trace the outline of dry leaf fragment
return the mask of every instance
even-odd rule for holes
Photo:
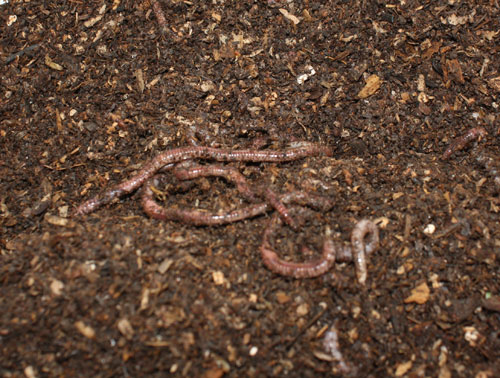
[[[221,15],[215,12],[214,11],[211,15],[211,16],[215,21],[220,22],[222,18]]]
[[[488,83],[491,88],[499,92],[500,92],[500,76],[497,77],[493,78],[492,78],[488,80]]]
[[[387,30],[380,26],[380,24],[375,21],[372,21],[372,26],[374,30],[378,33],[382,34],[387,33]]]
[[[489,41],[493,40],[500,32],[500,31],[478,31],[475,33],[479,36],[483,36],[484,37]]]
[[[457,59],[453,59],[451,60],[447,60],[446,65],[447,63],[447,67],[449,74],[453,75],[453,76],[457,82],[462,84],[465,83],[465,82],[460,64]]]
[[[17,16],[15,15],[9,15],[7,23],[7,26],[11,26],[13,24],[17,21]]]
[[[463,25],[467,23],[467,22],[472,23],[474,22],[475,11],[473,11],[470,15],[462,16],[458,16],[455,14],[453,14],[445,18],[446,17],[441,17],[441,21],[443,24],[447,24],[455,26],[459,25]]]
[[[313,19],[308,10],[306,9],[304,9],[302,13],[302,17],[303,16],[305,21],[308,22],[314,21],[313,20]]]
[[[302,74],[297,77],[297,82],[300,86],[301,85],[312,76],[316,74],[316,72],[314,68],[312,66],[308,65],[304,68],[310,72]]]
[[[279,304],[284,304],[290,301],[291,298],[286,293],[282,291],[278,291],[276,294],[276,298]]]
[[[296,25],[300,23],[300,19],[295,16],[294,15],[289,13],[286,9],[280,8],[279,10],[282,15]]]
[[[423,304],[427,302],[429,298],[430,294],[430,290],[427,284],[424,282],[416,287],[411,291],[411,295],[404,300],[404,303],[412,303]]]
[[[365,87],[361,89],[361,90],[358,94],[358,98],[362,99],[366,98],[376,93],[377,92],[381,85],[381,80],[376,74],[372,75],[367,78]]]
[[[401,363],[397,365],[395,373],[395,376],[399,377],[404,375],[411,369],[412,365],[412,361],[406,361],[408,362]]]
[[[63,70],[63,67],[60,65],[52,61],[52,60],[49,55],[46,55],[45,58],[45,63],[49,68],[60,71]]]
[[[439,50],[441,47],[442,44],[443,43],[434,41],[435,42],[432,42],[430,47],[426,49],[424,53],[422,55],[422,59],[426,60],[432,57],[435,53],[439,52]]]

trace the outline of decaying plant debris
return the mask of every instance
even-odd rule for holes
[[[499,179],[500,8],[497,0],[397,1],[181,1],[177,0],[53,2],[11,0],[0,6],[0,367],[2,376],[259,376],[387,376],[494,377],[500,370],[500,218]],[[138,192],[79,219],[69,216],[76,206],[137,172],[146,162],[163,151],[186,146],[255,150],[282,149],[299,140],[330,146],[334,156],[315,156],[292,162],[229,163],[250,182],[269,188],[279,196],[296,190],[330,198],[334,206],[324,211],[302,209],[304,222],[297,231],[282,226],[273,233],[273,247],[288,261],[314,260],[327,230],[335,240],[348,245],[349,233],[360,218],[372,219],[380,230],[380,248],[369,258],[366,285],[359,285],[351,265],[336,264],[331,275],[299,280],[280,276],[265,269],[258,250],[271,213],[227,225],[201,227],[149,218],[141,209]],[[162,206],[193,207],[211,212],[236,210],[246,204],[235,186],[221,178],[203,177],[193,183],[167,182],[156,190]]]

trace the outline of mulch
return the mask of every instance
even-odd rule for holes
[[[10,1],[0,6],[0,372],[3,377],[86,376],[182,376],[211,378],[224,376],[495,377],[500,371],[500,102],[500,8],[497,0],[377,1],[129,1]],[[348,244],[353,226],[362,218],[372,219],[380,229],[380,249],[369,258],[367,285],[359,285],[352,263],[336,264],[333,273],[310,279],[295,279],[272,273],[262,263],[258,249],[272,212],[229,225],[205,227],[148,218],[141,208],[138,191],[83,217],[70,216],[75,206],[127,178],[162,151],[195,143],[214,147],[280,149],[300,140],[331,146],[334,156],[317,156],[286,163],[230,163],[252,183],[272,188],[277,194],[298,190],[330,197],[335,205],[328,211],[307,210],[298,232],[281,225],[272,242],[283,258],[299,261],[315,258],[299,248],[306,244],[319,254],[324,233]],[[164,182],[164,206],[193,207],[214,210],[239,208],[246,203],[233,185],[220,178],[206,177],[187,186]],[[452,143],[468,133],[473,136],[463,145]],[[460,147],[442,157],[449,145]]]

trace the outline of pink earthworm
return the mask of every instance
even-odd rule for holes
[[[271,189],[267,188],[264,191],[264,195],[266,202],[270,204],[274,208],[275,208],[282,218],[284,222],[288,224],[292,229],[297,230],[298,228],[297,224],[292,217],[283,203]]]
[[[263,261],[267,268],[274,272],[279,274],[296,278],[310,278],[319,276],[329,271],[336,261],[343,262],[350,262],[354,260],[358,282],[364,285],[367,277],[366,254],[370,254],[376,251],[379,245],[379,238],[378,229],[374,223],[368,220],[364,219],[358,222],[354,228],[351,235],[351,246],[346,246],[339,243],[335,243],[328,237],[324,239],[322,256],[318,259],[302,263],[291,262],[280,259],[275,251],[271,247],[268,240],[275,227],[274,225],[279,224],[280,220],[276,216],[271,219],[271,223],[265,230],[260,250]],[[368,240],[365,244],[365,239],[368,235]]]
[[[183,209],[175,207],[166,208],[161,206],[154,200],[152,187],[156,176],[147,181],[143,188],[142,195],[142,206],[147,215],[153,218],[163,220],[173,220],[195,225],[218,225],[231,223],[260,215],[275,207],[275,203],[270,202],[250,205],[237,210],[224,213],[212,213],[204,210],[194,209]],[[174,173],[178,179],[191,179],[202,176],[221,176],[226,177],[229,181],[238,180],[239,188],[245,193],[253,195],[243,176],[233,168],[229,167],[210,166],[197,167],[186,169],[175,169]],[[325,197],[313,195],[302,192],[292,192],[275,198],[279,204],[295,202],[293,203],[304,204],[314,208],[326,211],[332,207],[332,202]]]
[[[223,177],[227,180],[232,182],[236,185],[239,192],[246,199],[255,202],[257,198],[254,192],[248,184],[245,177],[236,169],[232,167],[217,165],[213,164],[211,165],[199,165],[186,168],[180,167],[179,165],[174,168],[173,173],[176,178],[180,180],[190,180],[201,177],[207,177],[214,176]]]
[[[101,194],[86,201],[77,207],[74,212],[76,216],[90,213],[94,211],[98,208],[134,191],[141,186],[157,172],[170,164],[188,160],[197,159],[231,162],[284,162],[297,160],[309,156],[314,156],[322,154],[332,156],[332,149],[328,147],[319,145],[312,143],[305,142],[296,144],[292,147],[281,150],[235,150],[200,146],[184,147],[169,150],[162,153],[154,158],[148,163],[136,174],[129,179],[118,184]]]
[[[175,207],[170,207],[166,208],[159,205],[153,198],[153,193],[149,180],[143,188],[142,199],[142,203],[143,209],[147,215],[153,218],[161,220],[172,220],[199,226],[204,225],[219,225],[226,224],[254,217],[264,213],[271,207],[266,203],[250,205],[240,209],[220,214],[213,213],[206,211],[195,209],[183,209]]]
[[[455,139],[448,147],[442,155],[442,160],[446,160],[451,157],[454,152],[461,150],[468,144],[472,141],[476,139],[480,139],[484,137],[488,134],[486,130],[482,127],[476,127],[470,129],[463,135]]]
[[[233,167],[223,166],[213,164],[211,165],[197,166],[186,168],[180,168],[178,165],[174,170],[174,175],[181,180],[188,180],[200,177],[218,176],[226,178],[226,180],[231,181],[235,183],[239,192],[247,199],[254,202],[257,200],[255,191],[263,194],[261,195],[265,198],[266,202],[276,209],[286,223],[295,230],[297,229],[297,225],[289,213],[287,209],[275,193],[271,189],[267,188],[263,190],[252,190],[248,184],[245,177],[237,170]]]

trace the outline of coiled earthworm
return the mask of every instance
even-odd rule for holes
[[[257,197],[256,192],[265,198],[266,202],[278,211],[278,212],[286,223],[295,230],[297,229],[297,224],[289,214],[287,209],[275,193],[271,189],[267,188],[263,190],[255,189],[251,189],[243,175],[233,167],[223,166],[213,164],[211,165],[197,166],[186,168],[182,168],[178,166],[174,169],[174,175],[181,180],[187,180],[199,177],[203,177],[216,176],[223,177],[227,180],[235,183],[239,192],[247,199],[251,201],[256,201]]]
[[[236,169],[232,167],[213,164],[209,165],[202,165],[190,166],[185,168],[178,165],[172,171],[175,177],[179,180],[191,180],[196,178],[216,176],[225,178],[228,181],[233,182],[236,186],[240,194],[246,199],[250,201],[256,201],[257,198],[254,192],[250,187],[245,177]]]
[[[74,215],[82,215],[87,214],[106,204],[110,203],[114,200],[132,192],[141,186],[158,171],[170,164],[188,160],[197,159],[231,162],[284,162],[291,161],[310,156],[314,156],[324,154],[328,156],[332,156],[332,150],[328,147],[312,143],[304,142],[299,143],[292,147],[281,150],[235,150],[200,146],[184,147],[169,150],[162,153],[154,158],[141,169],[137,174],[99,195],[83,203],[75,209]]]
[[[146,214],[153,218],[163,220],[173,220],[195,225],[217,225],[226,224],[257,216],[266,212],[273,208],[277,209],[281,216],[284,211],[288,214],[286,207],[283,204],[292,202],[301,204],[305,204],[311,207],[325,211],[332,207],[332,203],[328,198],[309,194],[302,192],[292,192],[279,197],[275,195],[274,200],[264,203],[249,205],[240,209],[231,211],[224,213],[214,213],[203,210],[195,209],[183,209],[176,207],[170,207],[166,208],[161,206],[154,200],[152,187],[153,187],[156,176],[147,181],[142,190],[142,206]],[[209,165],[207,166],[198,166],[184,169],[174,168],[174,175],[181,180],[193,179],[198,177],[217,176],[225,177],[226,179],[237,183],[238,190],[246,197],[252,200],[256,197],[254,193],[247,183],[243,175],[233,168],[223,166]],[[267,188],[266,201],[271,191]]]
[[[448,147],[442,155],[442,159],[445,160],[451,157],[451,155],[455,152],[463,149],[467,144],[476,139],[480,139],[484,137],[488,134],[486,130],[482,127],[476,127],[470,129],[464,134],[453,141]]]
[[[354,260],[358,282],[361,284],[365,284],[367,276],[366,255],[374,252],[378,249],[379,243],[379,235],[377,226],[371,221],[366,219],[360,220],[353,229],[351,236],[351,246],[347,246],[334,242],[328,237],[324,239],[322,255],[319,259],[302,263],[291,262],[280,259],[275,251],[271,247],[268,239],[274,230],[276,224],[280,223],[280,219],[275,216],[271,219],[271,223],[265,230],[260,250],[263,261],[267,268],[274,272],[279,274],[296,278],[310,278],[319,276],[325,273],[334,265],[335,261],[344,262],[349,262]],[[364,241],[368,236],[368,241]]]

